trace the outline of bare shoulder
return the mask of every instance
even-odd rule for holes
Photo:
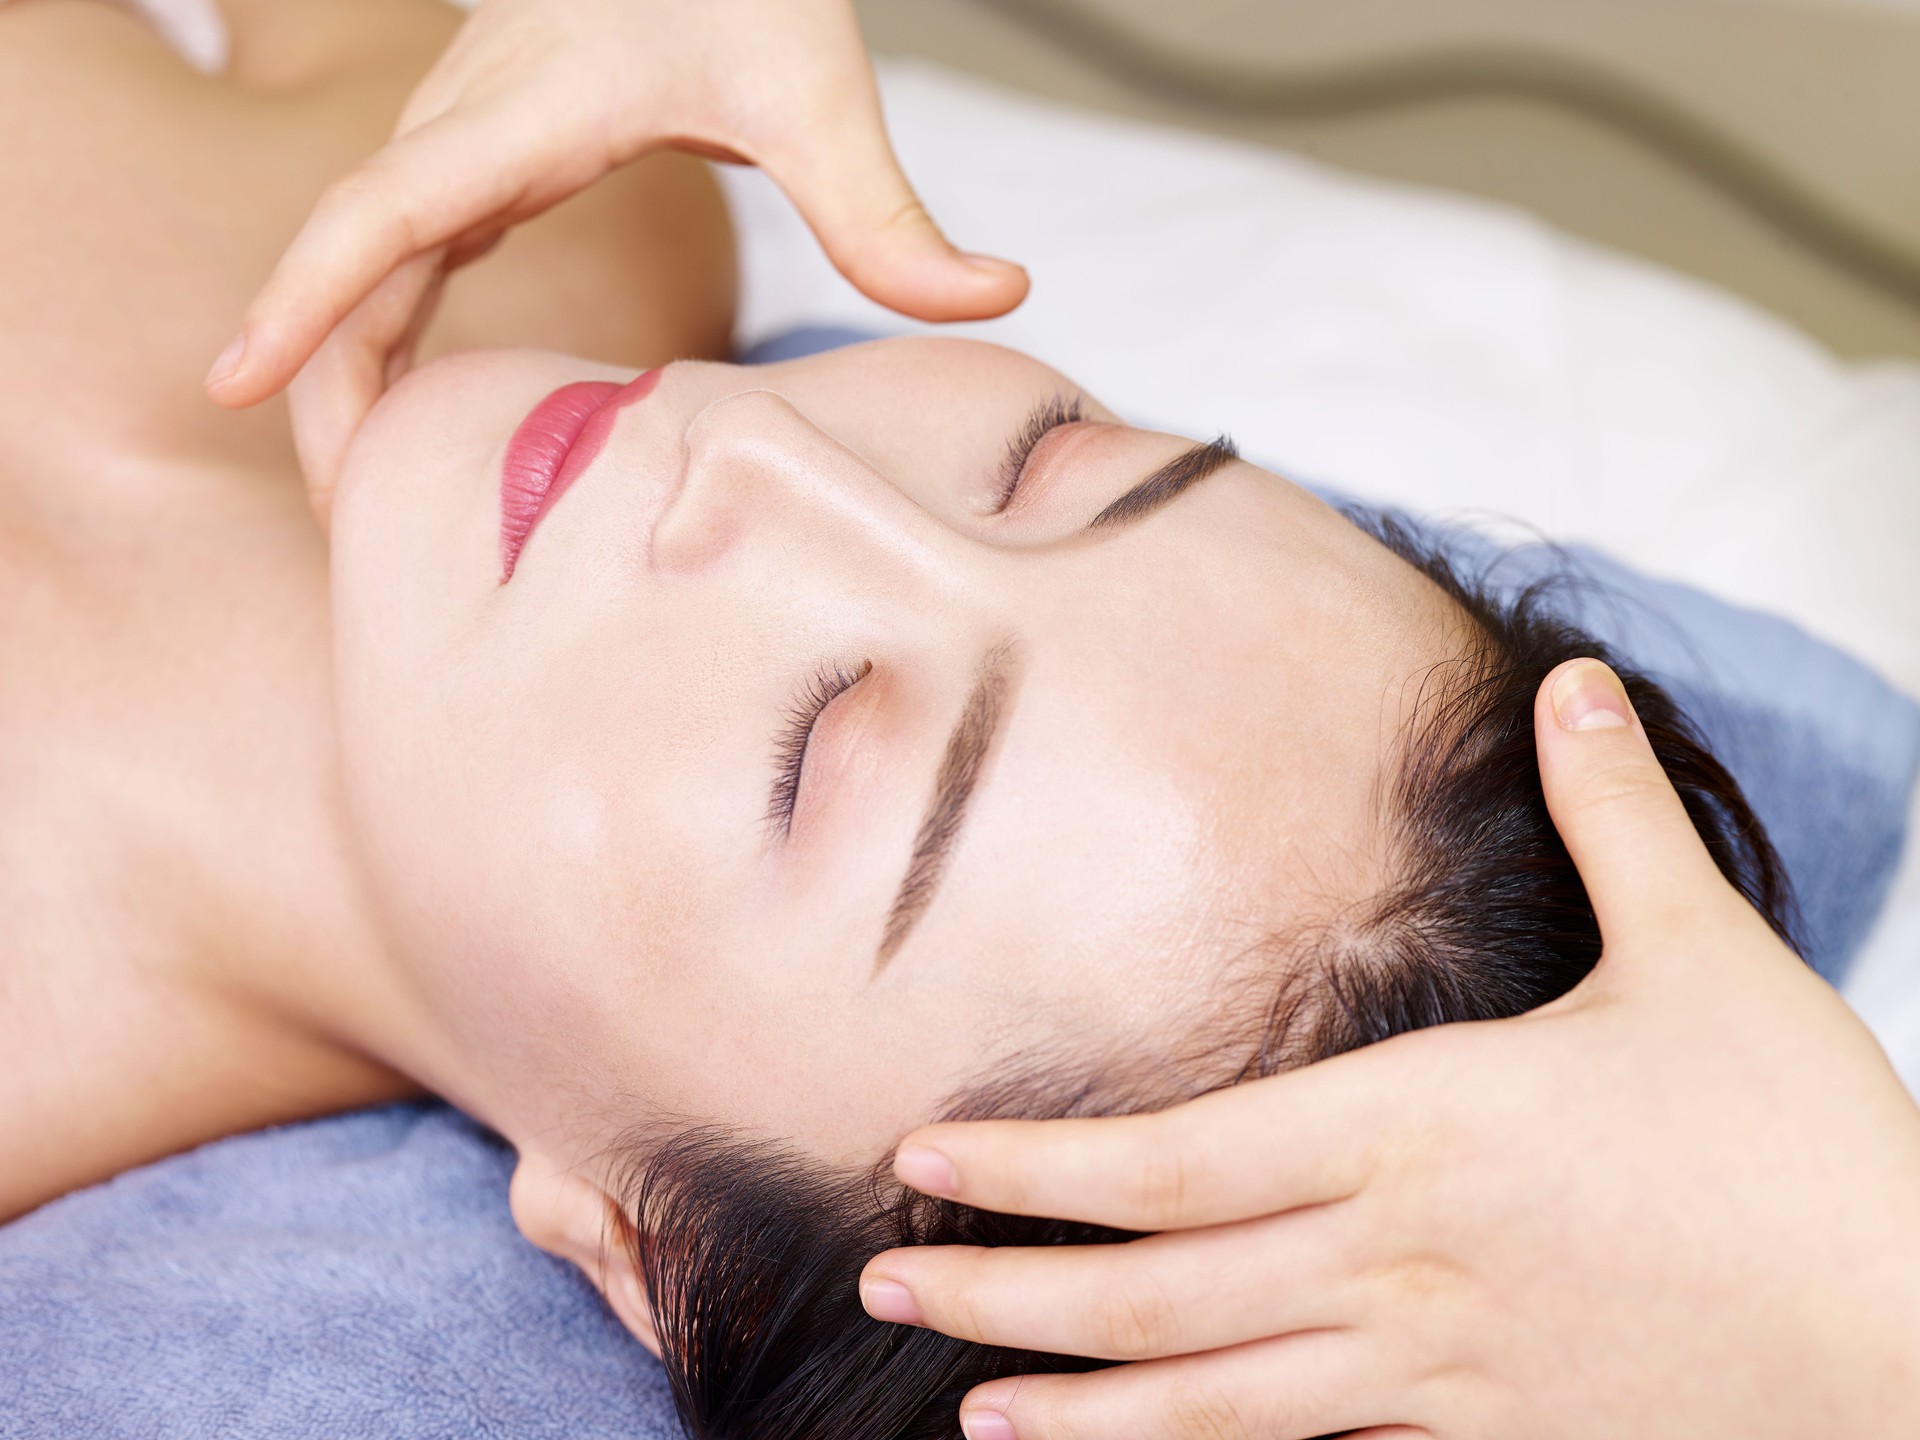
[[[76,448],[86,451],[91,476],[101,442],[138,457],[199,458],[295,473],[284,409],[275,402],[237,416],[210,405],[200,389],[203,374],[324,187],[383,144],[406,97],[455,29],[458,17],[440,0],[229,0],[236,41],[236,72],[214,79],[193,72],[137,21],[103,0],[0,0],[0,239],[0,482],[59,473]],[[512,234],[494,253],[454,278],[422,354],[472,346],[535,345],[638,366],[725,351],[731,328],[734,285],[732,237],[717,189],[702,163],[670,154],[639,163]]]
[[[423,1092],[408,1079],[365,1059],[272,1026],[205,996],[147,979],[121,962],[99,971],[82,960],[88,938],[75,936],[82,951],[52,962],[0,965],[0,1100],[8,1121],[0,1130],[0,1224],[62,1195],[130,1169],[226,1136],[342,1110],[416,1096]]]

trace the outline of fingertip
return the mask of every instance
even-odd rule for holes
[[[1010,1417],[1025,1377],[1014,1376],[989,1381],[977,1386],[964,1397],[961,1403],[959,1421],[965,1440],[1017,1440],[1017,1431]]]
[[[1017,1440],[1016,1431],[1005,1413],[989,1405],[976,1404],[970,1396],[960,1415],[960,1423],[965,1440]]]
[[[956,257],[969,265],[991,274],[1002,274],[1011,273],[1024,278],[1027,273],[1023,266],[1009,259],[980,252],[961,251],[956,248],[952,251]]]
[[[942,246],[871,269],[859,287],[879,303],[920,320],[938,323],[990,319],[1007,313],[1026,300],[1031,280],[1023,267],[997,257],[972,255]]]
[[[284,361],[277,356],[278,338],[257,324],[248,324],[216,357],[204,381],[204,389],[212,400],[228,409],[245,409],[270,398],[286,388]]]
[[[243,367],[248,341],[244,330],[229,341],[212,363],[206,377],[205,384],[210,390],[223,387],[236,376]]]
[[[1001,257],[949,249],[952,262],[947,268],[948,290],[934,297],[934,303],[948,313],[946,319],[984,319],[1004,314],[1018,306],[1030,293],[1031,279],[1025,267]]]
[[[917,1143],[905,1143],[895,1152],[894,1174],[902,1183],[925,1194],[943,1198],[955,1198],[959,1191],[959,1184],[953,1163],[945,1154],[929,1145]]]
[[[952,253],[960,262],[990,282],[1001,286],[1016,285],[1024,294],[1030,283],[1030,277],[1024,267],[1010,260],[1000,257],[956,250]]]
[[[1024,302],[1031,290],[1031,277],[1026,269],[1015,262],[997,257],[960,252],[960,259],[985,281],[980,297],[982,308],[974,318],[990,318],[1010,312]]]
[[[1631,702],[1620,679],[1609,666],[1590,656],[1561,663],[1548,677],[1544,685],[1550,708],[1560,729],[1571,732],[1632,727],[1635,718]]]
[[[912,1293],[904,1284],[887,1277],[863,1275],[859,1283],[859,1294],[863,1308],[871,1318],[888,1323],[924,1327],[925,1322]]]
[[[223,348],[211,365],[203,383],[204,390],[214,402],[228,409],[245,409],[263,400],[274,392],[260,389],[260,348],[249,331],[244,329]]]

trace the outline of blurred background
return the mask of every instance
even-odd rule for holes
[[[876,53],[924,57],[1037,95],[1247,139],[1374,175],[1433,184],[1524,207],[1561,228],[1725,286],[1778,313],[1844,356],[1920,356],[1920,0],[861,0],[862,23]]]

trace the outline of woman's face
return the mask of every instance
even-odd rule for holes
[[[1237,964],[1273,932],[1329,912],[1378,873],[1375,795],[1411,686],[1443,650],[1445,607],[1428,583],[1301,489],[1176,437],[1129,428],[1038,361],[978,342],[887,340],[764,368],[678,363],[617,415],[603,446],[539,521],[503,584],[500,477],[510,436],[541,400],[569,381],[632,379],[632,373],[541,352],[495,352],[443,360],[398,385],[357,437],[333,527],[339,709],[349,800],[395,947],[444,1030],[449,1075],[430,1078],[510,1135],[604,1139],[608,1128],[652,1115],[786,1137],[828,1160],[870,1160],[957,1089],[1028,1049],[1145,1061],[1184,1053],[1196,1018],[1245,975]]]

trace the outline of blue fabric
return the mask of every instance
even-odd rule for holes
[[[663,1440],[678,1433],[660,1368],[629,1339],[574,1270],[519,1239],[506,1208],[512,1157],[499,1141],[444,1105],[396,1106],[229,1139],[64,1198],[0,1230],[0,1437],[278,1440],[368,1436],[458,1440]],[[1920,711],[1856,662],[1785,624],[1575,552],[1591,584],[1577,590],[1571,615],[1671,685],[1747,790],[1787,861],[1805,906],[1810,958],[1829,976],[1839,975],[1876,914],[1903,839],[1904,810],[1920,764]],[[868,336],[815,329],[758,349],[753,359],[785,359]],[[1500,583],[1520,585],[1562,559],[1539,548],[1499,559]],[[1462,534],[1458,545],[1492,558],[1483,541]]]
[[[520,1239],[507,1212],[512,1151],[456,1111],[436,1104],[395,1106],[229,1139],[69,1196],[0,1229],[0,1431],[7,1440],[344,1440],[344,1436],[445,1440],[658,1440],[679,1434],[661,1368],[626,1334],[578,1272]]]
[[[764,340],[743,351],[738,358],[742,364],[764,364],[799,358],[878,338],[875,334],[843,326],[825,325],[809,325],[795,328]]]

